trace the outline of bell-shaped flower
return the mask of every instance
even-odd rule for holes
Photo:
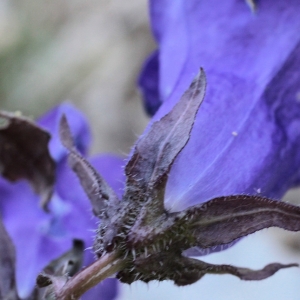
[[[221,195],[240,194],[261,195],[276,199],[281,198],[288,189],[298,184],[300,179],[300,47],[300,7],[297,1],[260,1],[255,8],[253,1],[204,1],[192,0],[186,1],[150,0],[150,12],[153,33],[158,43],[158,49],[147,60],[139,80],[149,114],[154,112],[160,107],[153,119],[157,119],[169,112],[202,66],[207,73],[207,91],[204,102],[196,118],[190,141],[180,154],[172,168],[166,190],[165,206],[168,210],[177,211]]]

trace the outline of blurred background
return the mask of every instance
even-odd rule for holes
[[[82,110],[90,121],[93,137],[92,154],[103,152],[112,152],[118,154],[128,153],[136,138],[143,130],[149,120],[144,113],[139,93],[136,87],[136,79],[144,59],[155,47],[148,23],[147,0],[122,1],[118,0],[55,0],[49,1],[27,0],[0,0],[0,105],[3,110],[20,111],[25,115],[35,118],[62,101],[69,101]],[[289,300],[300,299],[300,290],[299,285],[300,269],[294,268],[280,271],[271,278],[260,282],[243,282],[231,276],[206,276],[196,284],[188,287],[177,288],[170,282],[160,283],[154,282],[147,285],[139,282],[130,286],[122,285],[118,300],[167,299],[211,299],[223,300],[236,299]],[[300,262],[300,234],[282,232],[278,229],[268,229],[245,238],[234,247],[221,253],[205,256],[203,260],[213,263],[223,263],[254,268],[261,268],[266,264],[277,261],[283,263]],[[284,200],[299,204],[299,191],[295,190],[288,193]]]
[[[133,0],[125,3],[119,0],[90,0],[86,1],[66,0],[39,1],[34,0],[0,0],[0,100],[1,108],[7,110],[20,110],[23,114],[36,117],[62,101],[70,101],[83,111],[91,122],[94,140],[92,152],[104,152],[127,153],[136,138],[142,131],[147,122],[136,87],[136,78],[142,63],[146,56],[155,47],[148,25],[146,0]]]

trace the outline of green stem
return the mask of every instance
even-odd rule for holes
[[[72,300],[79,299],[81,295],[82,295],[91,288],[103,280],[111,276],[119,271],[125,267],[126,261],[122,258],[119,257],[118,253],[112,252],[113,253],[106,254],[92,264],[87,267],[78,273],[74,276],[57,292],[56,299],[59,300]]]

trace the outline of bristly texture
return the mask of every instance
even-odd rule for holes
[[[70,128],[68,124],[67,119],[65,115],[63,115],[61,121],[61,129],[60,133],[62,142],[65,147],[71,152],[68,158],[69,163],[71,167],[78,176],[82,186],[85,192],[91,201],[94,214],[104,220],[112,217],[109,213],[108,205],[109,203],[113,204],[117,202],[118,198],[114,192],[106,182],[101,178],[97,172],[91,165],[77,150],[72,138]]]
[[[164,207],[163,199],[165,187],[170,169],[176,157],[186,144],[188,142],[196,114],[204,97],[206,82],[205,76],[203,70],[200,70],[199,75],[195,78],[190,87],[184,94],[181,99],[169,114],[165,115],[160,121],[153,124],[150,131],[146,133],[143,137],[139,139],[135,146],[131,157],[126,166],[125,171],[127,178],[124,198],[133,200],[136,196],[143,204],[148,200],[147,197],[151,198],[151,202],[155,208],[162,208],[156,213],[161,214]],[[161,194],[156,194],[158,189]]]
[[[148,282],[152,280],[173,280],[175,284],[182,286],[194,283],[206,274],[231,274],[243,280],[259,280],[269,277],[281,269],[297,266],[297,264],[286,264],[272,263],[260,270],[254,270],[226,265],[213,265],[184,256],[183,252],[193,247],[198,246],[204,249],[230,243],[256,231],[273,226],[292,231],[300,231],[300,208],[295,206],[261,197],[240,195],[218,197],[203,204],[199,204],[178,212],[166,211],[164,199],[165,188],[172,165],[179,154],[188,143],[196,116],[205,94],[206,77],[202,68],[189,88],[170,112],[154,123],[137,142],[125,167],[126,183],[122,201],[118,201],[105,182],[89,163],[77,151],[73,145],[70,129],[65,118],[61,118],[60,131],[62,142],[70,151],[69,160],[92,204],[94,212],[101,212],[98,216],[103,218],[99,226],[95,242],[94,249],[100,260],[109,252],[123,259],[123,266],[116,276],[120,281],[129,284],[137,280]],[[66,298],[58,299],[71,299],[73,295],[69,294]]]

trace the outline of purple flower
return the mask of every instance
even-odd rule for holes
[[[58,133],[59,123],[62,114],[66,115],[71,127],[77,147],[81,153],[86,154],[90,140],[90,131],[86,120],[82,114],[69,104],[63,104],[58,106],[39,119],[38,124],[50,132],[52,136],[49,146],[50,152],[57,164],[57,181],[54,194],[49,204],[50,213],[44,212],[39,206],[39,198],[25,181],[21,181],[14,184],[0,178],[0,211],[5,226],[14,243],[16,250],[16,274],[19,293],[22,298],[28,296],[34,287],[37,275],[48,263],[70,249],[74,238],[83,240],[86,247],[91,247],[93,242],[93,232],[97,227],[97,221],[91,211],[90,203],[82,189],[75,175],[67,165],[67,152],[61,144]],[[121,167],[123,160],[114,156],[104,155],[91,158],[91,163],[105,178],[115,190],[118,195],[122,192],[123,173]],[[112,279],[106,281],[87,293],[84,299],[113,299],[117,293],[116,280]],[[91,249],[85,251],[84,265],[90,264],[94,259]]]
[[[238,194],[261,194],[268,197],[279,199],[291,187],[299,183],[300,177],[300,69],[300,6],[298,1],[259,1],[255,14],[250,10],[245,1],[205,1],[191,0],[187,1],[153,0],[149,2],[153,33],[158,43],[158,50],[147,60],[140,78],[140,82],[149,112],[163,103],[154,117],[155,120],[167,113],[188,86],[201,66],[205,69],[207,76],[207,91],[204,102],[197,116],[191,138],[172,168],[167,187],[165,204],[168,209],[176,211],[221,195]]]

